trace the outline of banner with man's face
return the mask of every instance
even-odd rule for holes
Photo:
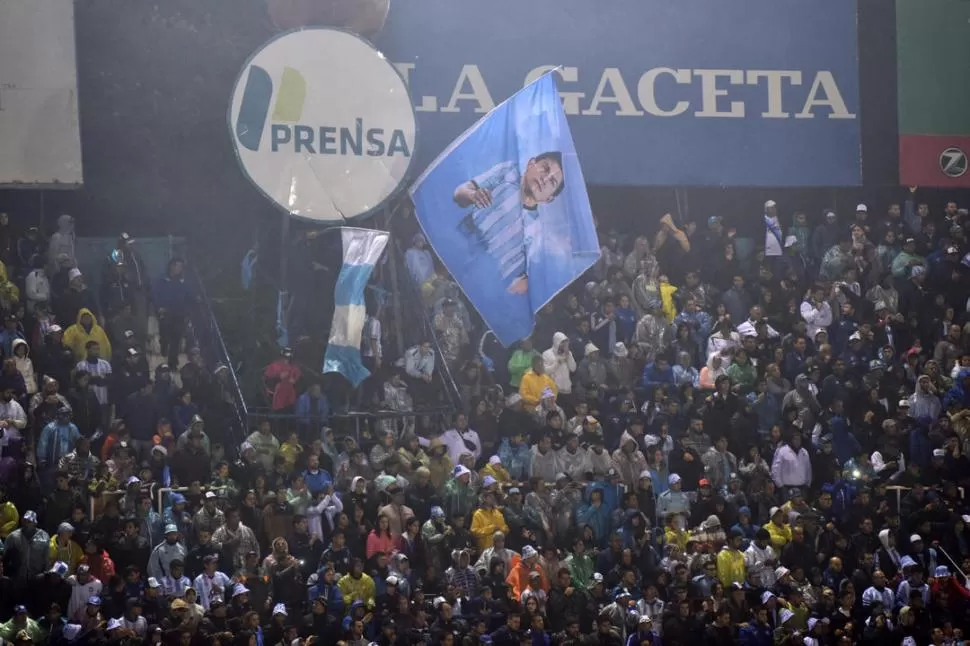
[[[554,77],[547,74],[503,102],[458,138],[436,159],[410,189],[417,217],[439,258],[502,343],[508,345],[532,333],[536,312],[598,260],[600,252],[584,180]]]

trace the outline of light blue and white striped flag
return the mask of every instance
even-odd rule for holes
[[[343,263],[335,287],[334,297],[335,307],[330,335],[323,368],[324,373],[339,372],[356,387],[371,374],[361,362],[360,348],[362,331],[366,317],[364,293],[375,265],[380,258],[388,241],[388,233],[374,230],[345,227],[341,229],[343,252]]]

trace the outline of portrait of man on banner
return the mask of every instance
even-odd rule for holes
[[[521,295],[529,290],[526,268],[529,252],[540,232],[538,204],[549,204],[562,192],[564,185],[561,152],[545,152],[529,160],[524,173],[520,172],[515,162],[502,162],[483,174],[462,184],[456,189],[454,199],[459,206],[473,207],[462,219],[460,225],[486,251],[498,262],[503,279],[511,279],[508,292]]]
[[[432,247],[501,342],[509,344],[532,333],[536,312],[598,259],[599,249],[583,176],[553,78],[547,74],[493,110],[458,139],[431,165],[411,190],[417,216]]]

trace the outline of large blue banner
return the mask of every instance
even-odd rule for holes
[[[506,101],[458,138],[412,186],[411,195],[419,221],[431,246],[497,337],[506,346],[532,333],[536,312],[598,260],[600,252],[585,182],[553,76],[547,74]]]
[[[460,133],[507,96],[556,66],[559,88],[589,182],[602,185],[811,186],[861,184],[859,99],[855,0],[563,0],[412,0],[394,3],[378,45],[406,77],[419,120],[418,165],[426,165]]]

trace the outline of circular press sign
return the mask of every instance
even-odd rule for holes
[[[334,223],[373,213],[398,191],[407,175],[414,155],[416,124],[414,111],[404,79],[384,56],[365,41],[348,32],[329,28],[308,28],[279,35],[257,50],[245,65],[234,87],[229,113],[229,123],[236,153],[245,175],[267,197],[294,216],[320,222]]]

